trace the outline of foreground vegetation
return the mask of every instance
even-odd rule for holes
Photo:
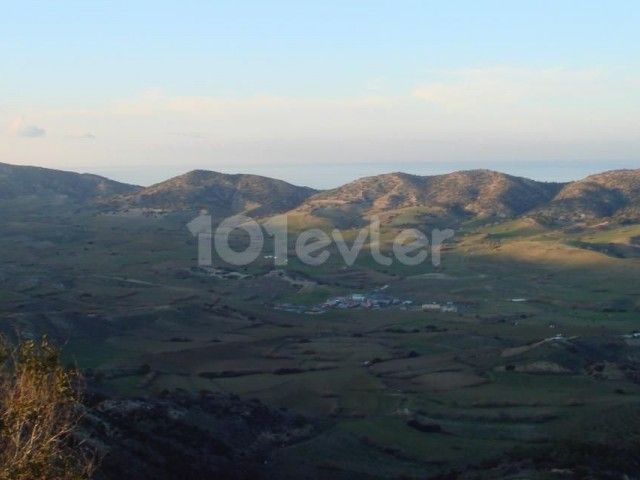
[[[94,463],[88,453],[83,450],[74,434],[81,415],[79,377],[75,371],[65,369],[59,364],[59,351],[46,340],[38,342],[27,340],[14,347],[4,339],[0,339],[0,480],[78,480],[90,478],[94,469]]]

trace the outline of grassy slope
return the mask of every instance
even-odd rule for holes
[[[452,249],[446,252],[440,272],[446,276],[419,276],[437,271],[429,264],[410,269],[399,265],[380,267],[365,254],[355,266],[344,270],[335,250],[332,262],[318,269],[292,261],[288,268],[318,279],[322,284],[299,292],[294,285],[261,275],[272,267],[265,258],[250,268],[255,278],[238,281],[179,274],[194,265],[195,243],[179,221],[87,216],[68,225],[22,223],[16,219],[2,241],[5,265],[32,264],[2,278],[4,315],[18,303],[40,303],[58,280],[67,286],[57,298],[65,311],[96,315],[80,333],[69,326],[68,356],[81,366],[108,371],[148,364],[161,374],[147,392],[171,388],[220,390],[258,398],[309,413],[333,416],[334,427],[310,444],[292,447],[290,453],[315,466],[330,458],[336,467],[359,472],[416,473],[488,458],[513,446],[563,435],[575,425],[586,425],[615,408],[636,412],[637,386],[625,380],[597,380],[578,371],[571,375],[533,374],[500,371],[507,362],[525,364],[540,360],[574,362],[572,354],[542,348],[508,359],[501,355],[507,349],[540,341],[557,333],[589,339],[626,333],[637,327],[636,312],[601,312],[601,307],[617,297],[638,301],[637,282],[640,264],[635,258],[620,259],[571,245],[577,241],[624,243],[640,232],[639,226],[612,227],[603,230],[566,233],[521,220],[491,225],[479,223],[461,225]],[[348,311],[309,316],[273,311],[263,303],[277,301],[317,302],[330,294],[368,291],[388,282],[390,294],[417,301],[448,300],[469,304],[459,316],[415,311]],[[107,386],[126,393],[145,394],[136,386],[142,377],[133,375],[104,380]],[[448,434],[423,434],[406,426],[407,415],[441,425]],[[400,211],[384,234],[386,238],[416,219],[421,212]],[[205,379],[200,372],[256,371],[236,378]],[[308,371],[289,375],[273,375],[278,368],[299,368]],[[41,282],[31,289],[17,290],[15,286],[37,277]],[[362,363],[375,357],[387,360],[373,368],[363,368]],[[380,447],[400,450],[400,457],[382,453]],[[531,300],[518,305],[508,300],[519,297]],[[412,349],[421,356],[402,360]],[[358,440],[366,435],[371,442],[367,446]],[[169,342],[178,335],[189,341]],[[97,323],[108,322],[107,330]],[[606,436],[611,429],[600,427]]]

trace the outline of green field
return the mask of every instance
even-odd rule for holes
[[[609,243],[630,245],[631,238],[640,235],[640,226],[613,226],[564,233],[522,219],[498,224],[471,223],[458,225],[458,232],[443,254],[442,265],[382,266],[374,262],[367,247],[354,266],[346,267],[334,248],[328,263],[314,268],[291,258],[282,276],[272,275],[273,261],[262,256],[247,268],[219,265],[249,276],[242,279],[225,279],[195,271],[196,243],[179,218],[122,218],[115,216],[87,216],[72,223],[46,223],[37,229],[16,219],[0,241],[5,267],[1,278],[4,325],[17,325],[28,335],[44,331],[64,344],[65,362],[72,362],[88,372],[88,381],[110,391],[130,395],[149,395],[178,388],[194,391],[208,390],[240,395],[323,419],[329,426],[322,435],[306,443],[289,447],[272,460],[283,472],[288,470],[287,458],[298,458],[312,471],[375,473],[391,479],[394,475],[444,471],[496,458],[519,446],[525,448],[575,436],[577,431],[592,431],[600,441],[607,441],[638,424],[640,347],[624,337],[638,327],[640,259],[615,256],[584,246]],[[275,310],[274,304],[318,305],[331,296],[373,292],[385,284],[384,294],[413,301],[411,308],[329,310],[316,316]],[[382,231],[385,240],[426,212],[395,211]],[[453,302],[461,307],[458,313],[424,312],[418,306],[432,301]],[[140,386],[145,367],[159,374],[149,386]],[[423,432],[409,425],[411,420],[438,427],[437,432]],[[302,229],[305,218],[294,218],[291,225]],[[315,221],[314,226],[331,227],[331,221]],[[630,424],[623,421],[621,412],[627,412]]]

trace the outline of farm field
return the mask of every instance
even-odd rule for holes
[[[19,325],[23,335],[42,330],[63,343],[66,362],[78,364],[94,387],[120,395],[149,396],[172,390],[223,392],[289,409],[327,425],[319,437],[282,449],[273,460],[273,468],[286,473],[293,467],[286,459],[299,458],[297,469],[324,478],[353,475],[365,478],[442,473],[491,461],[517,449],[542,448],[592,432],[604,443],[617,435],[621,411],[628,411],[632,426],[640,410],[640,341],[630,337],[638,325],[640,259],[584,245],[627,245],[640,231],[637,226],[612,226],[564,233],[522,219],[498,224],[460,224],[452,241],[446,246],[440,266],[376,265],[366,249],[354,265],[346,268],[335,248],[326,264],[313,268],[292,257],[285,267],[275,267],[267,252],[249,267],[235,267],[214,259],[225,276],[196,268],[196,243],[180,217],[136,218],[89,215],[68,220],[48,221],[35,228],[16,219],[1,240],[3,256],[2,289],[5,325]],[[411,302],[380,309],[327,309],[316,315],[275,310],[276,304],[319,305],[329,297],[373,293],[383,287],[385,295]],[[420,305],[435,302],[456,304],[457,312],[423,311]],[[397,213],[393,220],[400,225],[417,219],[414,211]],[[398,227],[391,221],[381,237],[392,239]]]

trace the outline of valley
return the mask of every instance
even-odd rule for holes
[[[63,347],[64,361],[81,368],[91,389],[109,396],[153,398],[171,392],[236,396],[293,412],[322,427],[268,454],[270,478],[440,478],[455,472],[463,478],[506,478],[513,467],[533,478],[547,478],[552,464],[523,462],[519,455],[529,458],[573,444],[615,445],[623,452],[635,449],[640,407],[640,340],[633,335],[638,331],[640,261],[636,252],[640,225],[612,217],[560,224],[543,223],[536,214],[478,215],[445,206],[399,205],[355,210],[338,205],[339,215],[297,206],[289,215],[289,252],[293,251],[295,237],[306,228],[339,229],[350,244],[373,211],[380,216],[380,251],[390,253],[392,240],[403,229],[453,228],[455,235],[444,244],[440,265],[380,265],[373,260],[368,243],[352,266],[347,266],[335,245],[326,247],[330,258],[320,266],[309,266],[290,253],[286,266],[276,266],[269,250],[244,267],[227,264],[214,254],[215,271],[197,267],[198,241],[185,226],[204,204],[193,209],[136,214],[86,203],[71,214],[65,204],[34,207],[22,199],[9,199],[2,210],[0,248],[0,324],[4,334],[32,338],[45,334]],[[332,298],[374,295],[383,288],[385,296],[405,301],[390,308],[331,308],[315,315],[303,312]],[[242,249],[247,240],[239,230],[231,239],[232,247]],[[457,311],[435,311],[428,304],[457,305]],[[303,307],[297,312],[274,308],[283,304]],[[255,218],[264,224],[270,215]]]

